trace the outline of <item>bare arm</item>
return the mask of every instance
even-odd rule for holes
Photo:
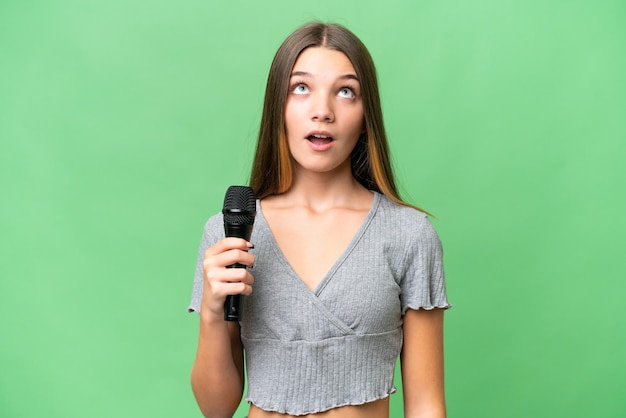
[[[444,390],[443,353],[443,309],[423,310],[414,310],[410,309],[405,313],[403,328],[404,340],[401,358],[402,377],[404,397],[404,413],[406,418],[446,418],[446,412]]]
[[[194,395],[204,416],[212,418],[231,418],[241,400],[244,385],[243,356],[239,324],[235,322],[226,322],[223,318],[223,306],[226,296],[232,294],[251,294],[253,277],[246,269],[228,269],[225,267],[238,262],[251,267],[255,258],[247,252],[248,248],[244,239],[228,238],[217,243],[206,251],[203,264],[204,274],[204,287],[200,315],[200,325],[197,351],[191,374],[191,382]]]

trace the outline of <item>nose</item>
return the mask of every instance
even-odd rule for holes
[[[324,95],[320,95],[314,98],[312,102],[312,108],[311,117],[313,121],[318,122],[334,122],[334,114],[332,102],[332,99]]]

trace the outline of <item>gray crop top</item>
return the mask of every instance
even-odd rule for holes
[[[362,404],[386,397],[393,392],[394,367],[402,346],[402,317],[407,309],[448,308],[445,287],[440,240],[425,214],[411,208],[395,204],[379,193],[375,193],[375,199],[365,220],[347,248],[313,292],[308,289],[287,262],[276,243],[257,203],[257,215],[251,240],[255,247],[251,252],[255,255],[253,294],[245,298],[241,334],[245,352],[248,389],[245,400],[265,410],[297,415],[321,412],[339,406]],[[199,311],[203,288],[202,258],[205,250],[224,236],[222,214],[216,214],[206,223],[200,247],[189,311]]]

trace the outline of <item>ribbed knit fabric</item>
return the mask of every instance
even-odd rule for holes
[[[321,412],[338,406],[362,404],[386,397],[395,391],[393,385],[394,367],[402,346],[402,317],[407,309],[450,308],[446,296],[441,246],[438,236],[425,215],[417,210],[395,204],[376,192],[375,198],[367,217],[349,245],[314,291],[309,290],[291,267],[277,245],[257,203],[257,216],[251,241],[256,245],[252,251],[255,257],[253,294],[245,299],[241,333],[245,351],[248,388],[246,400],[265,410],[298,415]],[[190,311],[199,311],[203,284],[202,260],[205,249],[224,236],[222,216],[218,213],[207,222],[200,247]]]

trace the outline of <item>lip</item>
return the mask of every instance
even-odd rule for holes
[[[307,142],[311,149],[319,152],[328,150],[332,145],[335,140],[332,134],[327,131],[316,130],[308,133],[304,138]],[[320,143],[316,143],[309,140],[309,136],[310,137],[314,135],[322,135],[330,138],[330,142]]]
[[[316,130],[309,132],[305,137],[305,139],[309,139],[307,138],[313,135],[321,135],[325,136],[330,137],[334,140],[333,134],[327,131]]]

